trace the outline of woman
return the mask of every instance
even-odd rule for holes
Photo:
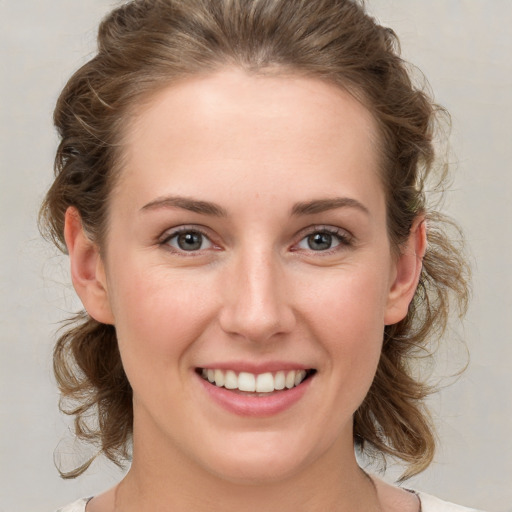
[[[112,490],[62,509],[68,512],[230,510],[376,511],[427,512],[467,510],[423,494],[388,485],[361,470],[354,453],[397,456],[408,466],[404,479],[425,469],[433,459],[435,437],[422,402],[431,389],[415,375],[414,358],[426,354],[429,340],[445,328],[451,293],[463,311],[467,295],[466,268],[458,250],[450,242],[442,217],[426,205],[424,185],[434,168],[433,132],[439,107],[414,86],[397,52],[394,33],[376,24],[358,3],[346,0],[134,0],[113,11],[99,27],[99,53],[70,79],[58,102],[54,117],[61,139],[56,161],[56,178],[43,205],[41,221],[49,236],[70,256],[73,284],[87,311],[77,317],[56,344],[54,364],[65,411],[75,416],[76,436],[99,445],[99,451],[116,463],[132,460],[127,476]],[[91,460],[63,476],[74,477],[86,470]]]

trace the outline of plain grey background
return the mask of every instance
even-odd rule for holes
[[[457,159],[455,180],[445,208],[458,218],[466,231],[474,265],[474,298],[464,327],[458,329],[471,351],[471,363],[466,373],[431,402],[439,430],[440,446],[435,463],[426,473],[406,484],[450,500],[495,512],[512,512],[512,272],[510,262],[512,255],[512,30],[512,1],[503,0],[369,0],[370,10],[384,23],[394,27],[401,39],[404,56],[425,71],[438,101],[447,107],[453,116],[452,146]],[[60,443],[59,452],[64,458],[74,451],[66,420],[57,413],[57,393],[51,375],[51,349],[58,322],[78,306],[69,282],[66,260],[40,239],[36,227],[37,208],[52,177],[52,162],[57,140],[50,119],[56,96],[71,73],[93,50],[97,22],[115,4],[106,0],[0,0],[1,87],[0,106],[0,224],[1,242],[0,265],[0,512],[49,511],[78,497],[91,495],[113,484],[119,476],[118,470],[99,460],[85,476],[76,481],[61,481],[53,465],[54,448]],[[440,356],[442,371],[452,369],[465,355],[459,344],[447,342]]]

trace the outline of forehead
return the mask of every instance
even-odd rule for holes
[[[315,185],[325,195],[336,180],[343,174],[346,187],[350,187],[350,180],[378,181],[377,132],[373,117],[367,109],[346,91],[334,85],[315,78],[289,75],[251,75],[236,69],[227,69],[207,76],[189,78],[166,87],[138,106],[124,138],[124,166],[120,181],[130,180],[135,183],[140,200],[150,200],[157,183],[172,182],[172,193],[191,194],[203,185],[217,183],[221,179],[229,178],[224,185],[231,186],[248,178],[253,189],[261,187],[263,193],[270,183],[284,194],[286,190]]]

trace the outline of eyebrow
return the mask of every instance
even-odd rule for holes
[[[214,203],[181,196],[167,196],[155,199],[142,207],[140,211],[149,211],[162,208],[179,208],[200,214],[218,217],[227,217],[228,213],[224,208]],[[320,199],[297,203],[292,207],[291,216],[312,215],[335,209],[348,207],[357,209],[368,215],[370,211],[361,203],[355,199],[344,197],[335,197],[337,198]]]
[[[218,217],[227,217],[227,211],[220,206],[213,203],[180,196],[166,196],[154,200],[142,207],[141,211],[153,210],[163,208],[171,208],[176,207],[201,214]]]
[[[346,197],[335,197],[337,198],[321,199],[304,202],[300,202],[294,205],[292,209],[292,216],[309,215],[316,214],[335,209],[348,207],[357,209],[368,215],[370,213],[367,207],[355,199]]]

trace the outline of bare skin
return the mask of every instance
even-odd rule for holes
[[[419,499],[415,494],[393,486],[376,477],[372,477],[374,490],[368,487],[369,494],[378,500],[377,504],[370,505],[371,508],[365,508],[369,511],[374,510],[384,512],[420,512],[420,506]],[[116,503],[120,490],[121,483],[119,485],[94,498],[87,506],[86,512],[121,512],[122,508],[116,507]],[[277,498],[277,501],[268,503],[263,510],[271,512],[274,510],[281,512],[287,512],[287,510],[294,512],[300,511],[327,510],[324,508],[303,508],[299,507],[295,504],[290,505],[289,510],[282,502],[282,495]],[[244,494],[239,505],[232,504],[232,511],[239,511],[241,506],[245,510],[250,511],[250,498],[248,494]],[[328,509],[335,511],[339,510],[340,512],[344,510],[338,504],[333,508]],[[224,504],[222,510],[227,512],[231,509]],[[272,508],[276,503],[280,504],[276,508]],[[256,512],[262,510],[261,508],[255,508]],[[173,510],[170,505],[169,510]],[[213,508],[212,510],[220,510]]]
[[[318,80],[301,77],[255,77],[230,68],[207,77],[197,77],[162,91],[141,107],[125,138],[125,167],[112,195],[106,246],[102,253],[84,234],[77,212],[69,209],[66,216],[66,240],[71,259],[73,283],[90,315],[101,322],[115,325],[124,368],[133,390],[134,427],[132,467],[118,487],[90,501],[86,512],[261,511],[417,512],[420,504],[413,494],[371,479],[358,466],[353,449],[353,415],[369,390],[379,361],[384,327],[402,320],[417,286],[425,244],[424,224],[418,218],[399,257],[392,250],[387,231],[386,203],[380,177],[375,124],[369,112],[348,93]],[[254,395],[241,410],[233,405],[240,396],[202,378],[200,369],[251,367],[256,375],[278,371],[281,365],[314,370],[295,395],[276,388],[265,398],[299,397],[263,415]]]

